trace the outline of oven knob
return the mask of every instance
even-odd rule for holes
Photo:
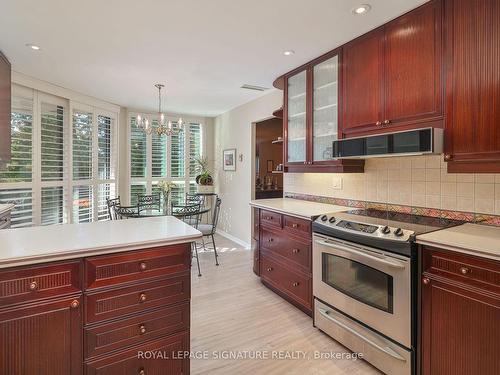
[[[324,222],[328,220],[328,219],[327,215],[323,215],[321,218],[322,221]]]
[[[329,221],[330,223],[334,223],[336,221],[335,217],[331,216],[333,217],[330,217]]]
[[[403,235],[403,230],[401,228],[397,228],[394,232],[395,235],[398,236],[398,237]]]
[[[385,227],[381,228],[381,230],[383,234],[387,234],[390,233],[390,228],[387,226],[383,226]]]

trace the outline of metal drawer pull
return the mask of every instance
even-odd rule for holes
[[[274,240],[272,237],[268,239],[268,242],[273,242]]]
[[[294,248],[293,250],[292,248],[292,253],[296,254],[300,252],[300,250],[296,248]]]
[[[141,293],[139,297],[139,301],[141,302],[145,302],[147,298],[146,294],[145,293]]]
[[[299,225],[297,223],[293,223],[292,226],[294,228],[298,228]]]
[[[142,270],[146,270],[147,268],[147,264],[145,262],[141,262],[140,265],[140,269]]]
[[[299,282],[294,282],[293,281],[292,286],[296,287],[299,286]]]
[[[329,315],[330,312],[322,308],[318,308],[320,314],[329,320],[353,334],[375,348],[396,359],[401,361],[406,362],[406,359],[389,347],[383,347],[364,336],[360,333]]]
[[[29,289],[33,291],[38,289],[38,285],[36,281],[32,281],[29,285]]]
[[[472,271],[468,268],[466,267],[462,267],[461,266],[460,271],[463,275],[469,274]]]
[[[268,216],[266,216],[265,219],[268,220],[272,220],[272,217]]]
[[[269,272],[270,272],[274,269],[272,267],[268,267],[267,270]]]
[[[333,248],[335,248],[354,254],[364,257],[389,266],[394,268],[403,269],[405,268],[405,264],[397,261],[387,260],[386,257],[377,257],[364,252],[359,250],[335,243],[335,244],[326,241],[320,240],[315,240],[316,243]]]
[[[146,332],[146,328],[144,324],[141,324],[139,328],[140,334],[145,334]]]
[[[138,375],[146,375],[146,373],[144,369],[145,368],[140,368],[138,372]]]
[[[70,306],[74,309],[79,307],[79,303],[80,304],[78,300],[74,300],[72,301]]]
[[[422,281],[424,285],[428,285],[430,283],[430,279],[426,277],[425,276],[422,280]]]

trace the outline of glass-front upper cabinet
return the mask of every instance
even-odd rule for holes
[[[312,147],[312,152],[313,162],[327,161],[333,159],[333,141],[338,140],[338,101],[339,61],[338,54],[312,67],[313,69],[313,103],[312,126],[312,134],[313,138]]]
[[[307,94],[306,96],[307,89],[306,80],[307,74],[306,69],[288,78],[287,83],[287,162],[292,163],[306,163],[307,147],[306,137],[307,135],[307,119],[306,112]]]

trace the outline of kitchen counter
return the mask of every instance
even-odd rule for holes
[[[0,268],[39,263],[97,255],[113,253],[149,247],[169,245],[194,241],[202,236],[198,230],[171,216],[143,218],[113,221],[33,227],[6,230],[0,231]]]
[[[277,198],[273,199],[262,199],[250,201],[250,205],[254,207],[274,211],[293,216],[310,220],[320,215],[332,212],[337,212],[349,209],[349,207],[340,206],[314,202],[289,198]]]
[[[431,246],[491,259],[500,260],[500,227],[489,226],[477,224],[468,223],[459,226],[441,230],[417,236],[417,243],[424,245]]]
[[[11,210],[16,206],[13,204],[0,204],[0,215],[1,215],[6,212]]]

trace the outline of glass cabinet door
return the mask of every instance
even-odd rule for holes
[[[314,66],[313,71],[313,161],[325,161],[333,159],[333,141],[338,139],[338,57],[337,55]]]
[[[287,162],[306,162],[306,136],[307,132],[306,115],[306,70],[288,78],[287,99],[287,157]]]

